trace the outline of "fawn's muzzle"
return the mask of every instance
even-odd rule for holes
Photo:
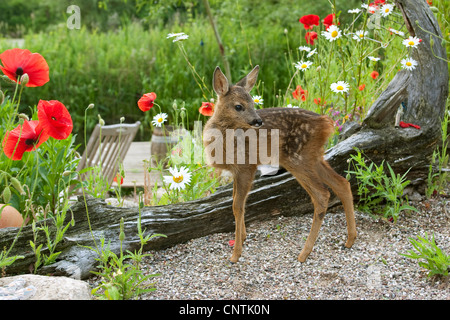
[[[253,121],[249,123],[251,126],[255,127],[259,127],[263,125],[263,123],[262,119],[254,119]]]

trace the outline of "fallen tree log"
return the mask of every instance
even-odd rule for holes
[[[413,72],[403,70],[398,72],[387,88],[373,104],[361,125],[347,138],[328,150],[325,157],[336,171],[344,176],[348,166],[347,162],[355,147],[361,149],[374,162],[388,161],[396,172],[403,173],[409,170],[408,177],[417,185],[426,179],[432,153],[440,140],[440,132],[448,91],[448,64],[440,58],[446,59],[446,52],[440,41],[430,42],[430,35],[423,30],[442,37],[437,21],[424,0],[397,0],[396,5],[400,8],[410,34],[421,38],[422,42],[413,52],[413,58],[420,63]],[[56,263],[39,269],[39,273],[49,273],[86,279],[95,268],[97,255],[90,247],[99,246],[99,239],[104,238],[113,252],[119,253],[119,221],[123,217],[126,237],[123,246],[123,250],[132,250],[138,247],[137,226],[138,216],[141,215],[142,227],[149,234],[160,233],[168,237],[154,237],[145,249],[149,250],[160,249],[212,233],[234,231],[234,221],[232,210],[232,185],[222,188],[212,195],[195,201],[165,206],[145,207],[139,212],[138,208],[118,208],[107,205],[102,199],[81,199],[71,209],[76,224],[65,232],[64,240],[57,249],[61,252]],[[246,223],[279,215],[289,216],[313,212],[313,208],[308,195],[289,173],[285,172],[278,175],[258,177],[248,198],[246,212]],[[23,255],[24,259],[18,260],[6,270],[8,274],[25,273],[36,261],[28,243],[34,238],[31,226],[25,226],[9,255]],[[420,131],[414,128],[398,129],[394,126],[395,115],[402,101],[406,108],[402,120],[420,125]],[[18,230],[0,229],[0,248],[9,248]],[[41,233],[37,238],[37,243],[46,243]],[[47,224],[54,230],[50,219],[37,224]],[[336,204],[338,200],[332,199],[329,206]],[[357,182],[352,181],[353,188]],[[72,218],[68,212],[67,219]]]

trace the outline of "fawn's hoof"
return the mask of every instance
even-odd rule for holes
[[[306,254],[300,253],[298,257],[298,261],[302,263],[305,262],[308,256],[308,254]]]
[[[239,254],[233,253],[230,259],[230,262],[233,263],[237,263],[241,255]]]
[[[231,257],[230,260],[231,264],[232,262],[233,264],[238,262],[239,258],[240,257]]]
[[[356,237],[356,235],[353,237],[348,237],[347,242],[346,240],[345,247],[347,248],[351,248],[355,241]]]

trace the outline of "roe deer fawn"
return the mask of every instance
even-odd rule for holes
[[[255,110],[253,100],[249,93],[255,84],[260,66],[256,66],[250,73],[235,85],[231,85],[218,66],[213,74],[213,87],[218,97],[213,115],[205,125],[204,136],[204,142],[208,164],[214,167],[230,171],[234,178],[232,207],[235,220],[235,242],[231,262],[237,262],[242,252],[243,243],[246,237],[246,232],[244,218],[244,209],[247,196],[251,188],[255,173],[260,162],[258,156],[256,161],[249,161],[251,157],[249,141],[245,141],[245,163],[236,163],[237,154],[235,145],[230,149],[230,145],[222,143],[222,150],[214,149],[214,154],[208,154],[208,148],[218,137],[213,140],[208,133],[213,130],[217,131],[224,137],[232,130],[256,131],[257,136],[263,129],[270,130],[279,129],[278,156],[279,164],[290,172],[308,193],[314,206],[314,212],[311,230],[303,249],[298,257],[299,262],[304,262],[312,250],[327,209],[330,194],[325,185],[329,186],[340,199],[344,207],[346,218],[348,236],[345,246],[350,249],[356,239],[356,229],[354,216],[353,199],[349,182],[334,171],[324,159],[324,146],[334,129],[334,125],[331,119],[306,110],[293,108],[274,108]]]

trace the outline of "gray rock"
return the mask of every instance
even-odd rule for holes
[[[23,275],[1,278],[0,279],[0,300],[91,300],[91,289],[87,282],[81,281],[66,277],[59,277],[25,274],[27,275]]]

